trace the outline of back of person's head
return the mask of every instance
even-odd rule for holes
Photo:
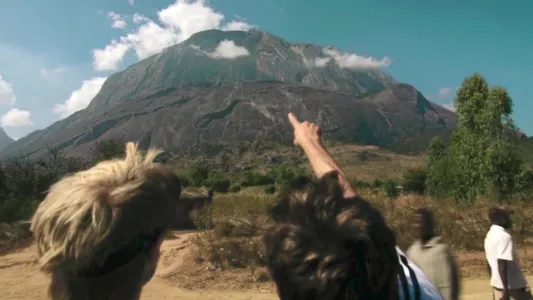
[[[178,177],[166,167],[153,162],[159,151],[149,149],[144,156],[134,143],[127,143],[126,148],[126,155],[124,159],[115,159],[101,162],[89,169],[66,176],[53,185],[33,216],[32,229],[38,249],[39,263],[42,270],[51,274],[52,280],[49,291],[51,299],[77,300],[134,299],[138,298],[143,285],[150,280],[155,271],[161,239],[172,217],[179,208],[181,187]]]
[[[511,221],[510,217],[509,212],[502,208],[497,207],[493,207],[489,209],[488,217],[492,225],[495,225],[500,226],[508,230],[511,226]]]
[[[432,211],[428,208],[424,208],[426,207],[422,208],[419,208],[415,210],[415,215],[416,215],[421,218],[421,221],[433,224],[434,222],[434,216]]]
[[[343,191],[338,181],[338,174],[332,171],[317,181],[302,177],[289,189],[281,193],[279,199],[270,209],[270,214],[275,222],[265,233],[266,258],[269,271],[275,283],[281,300],[314,299],[329,300],[356,299],[398,299],[397,275],[400,268],[397,255],[395,235],[387,225],[381,213],[366,201],[360,198],[347,199],[343,197]]]
[[[425,239],[432,238],[435,234],[435,229],[436,225],[433,213],[430,209],[426,208],[419,208],[415,210],[415,227],[418,231],[419,237]]]

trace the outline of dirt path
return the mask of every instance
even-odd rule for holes
[[[164,280],[160,276],[175,269],[181,262],[183,258],[182,251],[187,242],[187,235],[185,234],[177,238],[165,242],[163,248],[164,255],[155,277],[144,289],[141,299],[145,300],[176,299],[191,300],[195,299],[218,300],[273,300],[277,298],[272,290],[234,291],[223,290],[219,291],[207,291],[203,292],[186,290],[175,287],[170,281]],[[46,299],[46,289],[48,281],[47,277],[38,271],[35,266],[35,250],[32,246],[17,252],[0,257],[0,283],[1,299],[6,300],[17,300],[28,299],[42,300]],[[486,279],[475,280],[470,279],[463,282],[464,291],[462,299],[468,300],[481,299],[491,299],[492,295]],[[529,277],[529,282],[533,282],[533,278]]]

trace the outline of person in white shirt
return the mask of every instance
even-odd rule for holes
[[[361,198],[347,179],[341,168],[328,152],[320,138],[320,128],[314,123],[298,121],[291,112],[288,118],[294,130],[294,143],[304,151],[316,176],[315,180],[305,177],[299,178],[290,188],[282,192],[274,205],[270,208],[269,213],[275,223],[267,229],[264,237],[267,267],[275,283],[277,293],[281,300],[357,300],[361,299],[392,300],[424,300],[443,299],[437,289],[433,286],[420,269],[407,259],[404,253],[397,247],[395,234],[386,223],[381,213],[367,201]]]
[[[512,299],[521,300],[532,300],[533,298],[529,289],[528,284],[522,272],[514,243],[511,236],[508,231],[512,227],[512,222],[508,212],[499,208],[492,208],[489,212],[489,218],[492,224],[486,236],[484,243],[484,247],[489,268],[490,279],[490,283],[493,288],[494,296],[495,300],[508,300]]]

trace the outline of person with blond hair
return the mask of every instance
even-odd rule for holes
[[[380,212],[367,201],[361,198],[347,179],[340,166],[329,153],[320,138],[320,129],[317,124],[298,121],[291,112],[288,119],[294,130],[294,143],[302,149],[307,157],[315,174],[315,179],[299,178],[286,190],[282,192],[276,202],[268,211],[275,222],[266,231],[264,237],[267,267],[275,283],[276,291],[281,300],[344,300],[371,299],[382,300],[412,299],[417,300],[442,299],[441,294],[429,281],[419,268],[414,265],[396,245],[396,237]]]
[[[152,149],[143,154],[133,142],[126,145],[125,158],[103,161],[89,169],[66,176],[53,185],[45,198],[38,207],[32,219],[31,227],[37,246],[40,269],[51,275],[51,282],[49,286],[49,298],[56,300],[126,300],[139,299],[143,286],[153,277],[158,262],[161,243],[172,219],[180,209],[180,199],[181,187],[179,178],[165,166],[154,162],[160,151]]]

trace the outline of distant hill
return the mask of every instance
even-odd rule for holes
[[[0,150],[5,148],[13,143],[15,140],[8,136],[4,130],[0,126]]]
[[[44,129],[32,133],[12,144],[0,152],[3,157],[21,153],[35,155],[44,154],[46,147],[54,147],[76,155],[86,155],[95,142],[103,139],[116,138],[139,141],[143,147],[156,146],[171,151],[206,151],[215,147],[226,147],[238,142],[258,139],[290,142],[291,133],[286,118],[288,111],[294,111],[300,118],[320,122],[328,138],[343,141],[377,145],[381,147],[404,152],[425,150],[430,138],[436,135],[447,135],[456,127],[456,114],[427,100],[413,86],[399,83],[384,72],[373,70],[354,70],[339,63],[328,54],[337,49],[310,44],[293,44],[265,32],[255,30],[247,32],[209,30],[194,35],[183,43],[172,46],[109,77],[88,107]],[[216,54],[221,43],[232,43],[250,55],[229,59],[220,59]]]

